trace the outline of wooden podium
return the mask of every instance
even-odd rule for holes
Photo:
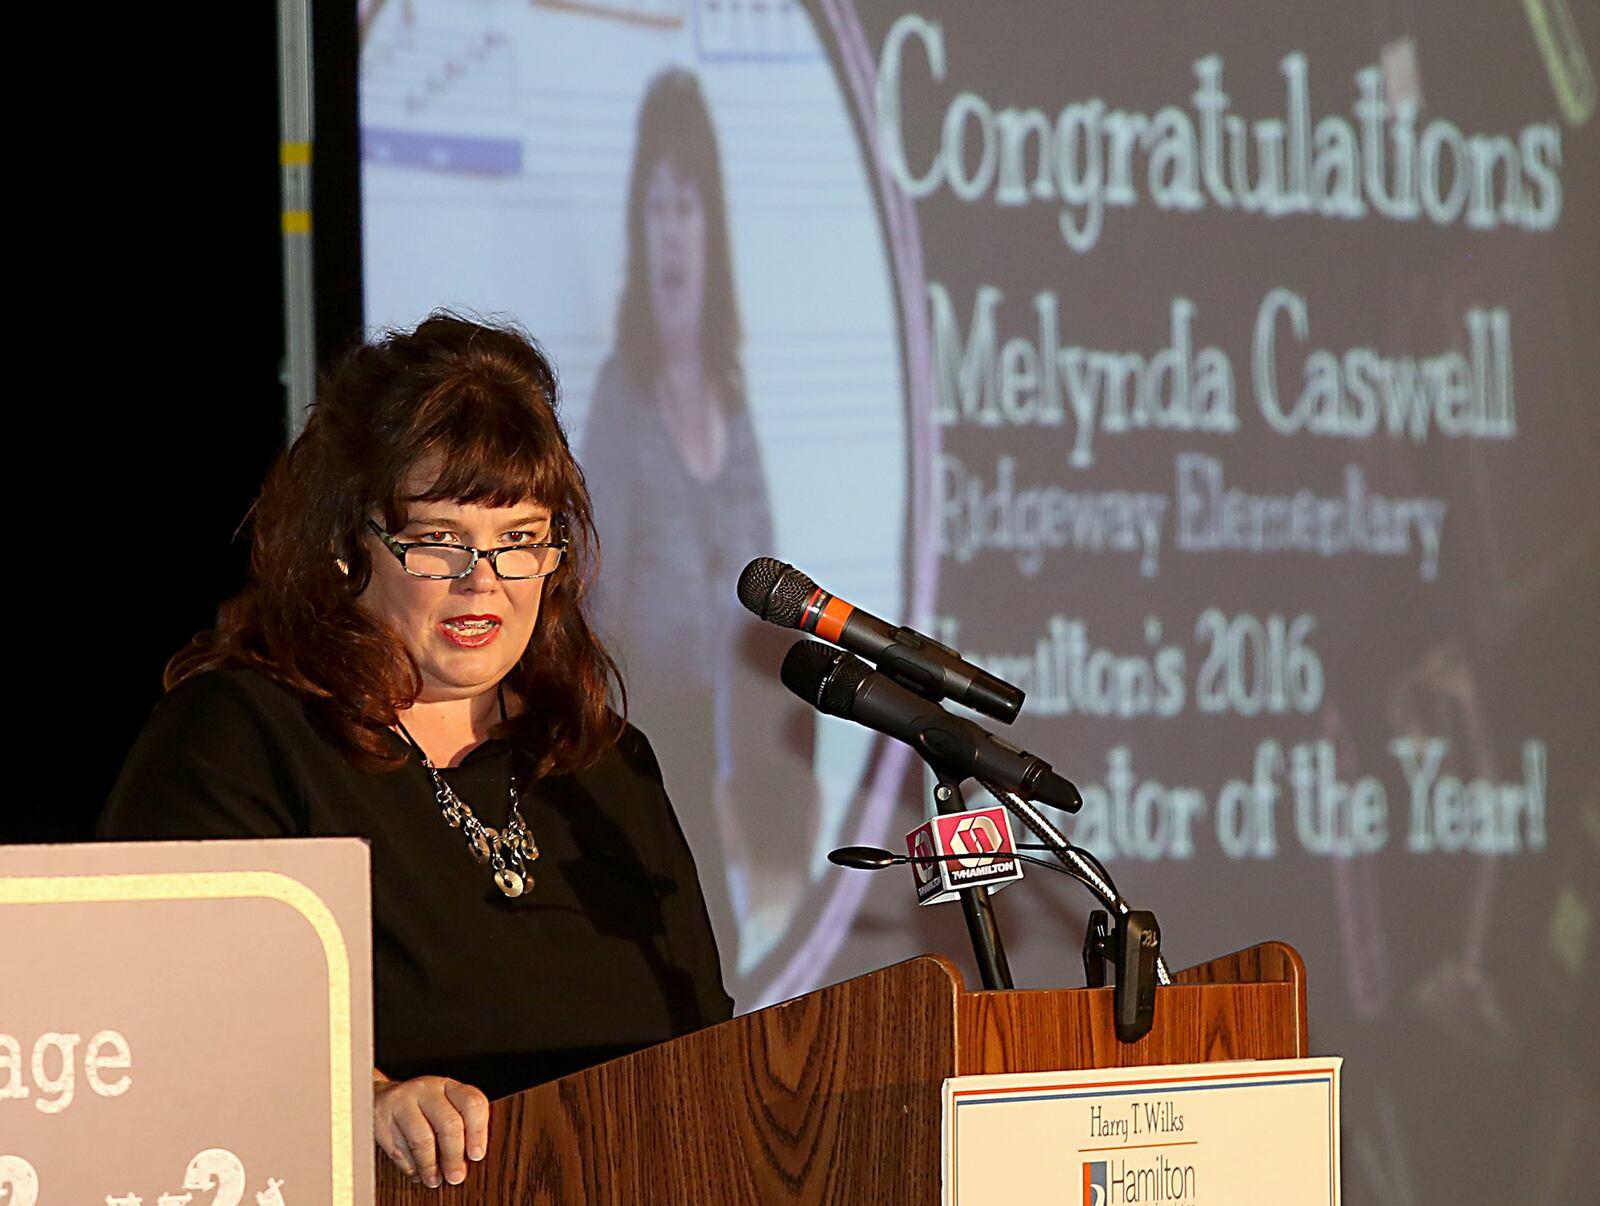
[[[941,1084],[948,1076],[1245,1059],[1295,1058],[1308,1055],[1304,963],[1292,947],[1273,941],[1179,972],[1172,986],[1158,989],[1154,1029],[1134,1045],[1118,1043],[1113,1026],[1112,989],[967,992],[953,963],[936,956],[916,958],[494,1102],[489,1151],[462,1185],[432,1189],[407,1183],[380,1154],[377,1201],[384,1206],[530,1206],[534,1204],[693,1203],[933,1204],[939,1202]]]

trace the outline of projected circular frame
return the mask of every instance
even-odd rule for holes
[[[932,420],[931,343],[925,299],[926,289],[920,237],[914,206],[885,169],[876,145],[873,100],[878,72],[854,6],[847,0],[820,0],[817,6],[833,44],[835,66],[862,133],[865,156],[876,191],[889,256],[891,283],[898,301],[908,441],[907,580],[905,615],[908,623],[925,623],[932,612],[937,583],[937,540],[932,528],[934,472],[940,449],[940,432]],[[817,986],[847,940],[870,883],[867,875],[842,871],[824,876],[814,888],[815,909],[802,906],[800,914],[815,917],[803,933],[793,933],[749,980],[752,989],[738,997],[741,1007],[755,1007],[806,992]],[[852,843],[879,845],[890,841],[889,825],[912,755],[905,745],[880,738],[865,778],[865,805],[853,826]]]

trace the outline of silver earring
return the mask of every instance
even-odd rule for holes
[[[350,570],[348,562],[341,558],[335,558],[334,563],[341,574],[348,577]]]

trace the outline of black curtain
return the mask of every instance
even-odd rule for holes
[[[39,31],[37,41],[72,47],[39,95],[49,116],[39,135],[39,203],[14,230],[20,260],[35,264],[19,289],[23,318],[12,330],[12,532],[11,737],[12,788],[0,804],[0,841],[84,841],[133,739],[159,698],[163,663],[244,584],[248,549],[241,527],[262,477],[283,443],[285,426],[276,10],[269,4],[210,11],[111,8],[82,16],[94,27]],[[355,5],[317,5],[317,147],[318,343],[324,359],[360,331]]]

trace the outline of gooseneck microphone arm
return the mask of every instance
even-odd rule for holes
[[[985,789],[998,800],[1031,831],[1035,833],[1055,856],[1065,871],[1082,882],[1116,915],[1125,916],[1133,911],[1098,861],[1086,858],[1034,804],[1020,795],[1001,786],[981,781]],[[1170,985],[1172,981],[1165,958],[1158,954],[1155,961],[1156,980],[1159,985]]]

